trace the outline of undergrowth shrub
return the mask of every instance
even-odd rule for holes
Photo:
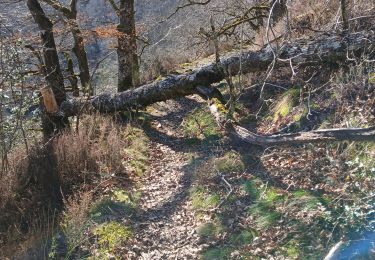
[[[2,171],[0,175],[0,247],[14,241],[13,251],[21,251],[19,242],[25,242],[35,223],[44,223],[40,219],[45,219],[40,212],[47,212],[50,217],[56,215],[53,209],[65,207],[65,215],[62,226],[72,234],[70,244],[74,249],[74,244],[79,243],[80,235],[90,201],[88,193],[101,182],[119,174],[124,174],[126,170],[124,162],[125,158],[125,149],[129,142],[125,141],[126,127],[115,123],[112,119],[97,115],[82,118],[78,131],[66,131],[47,144],[31,149],[28,155],[21,149],[14,149],[13,153],[9,155],[9,165],[6,171]],[[78,190],[81,195],[70,199],[70,194],[75,194]],[[39,225],[41,230],[46,227]]]
[[[90,210],[92,206],[93,194],[90,192],[83,192],[64,201],[65,210],[62,215],[62,220],[60,225],[66,239],[67,251],[68,256],[72,254],[76,248],[84,242],[85,237],[87,229],[90,224],[89,217]],[[53,247],[49,254],[54,253]]]
[[[125,127],[118,126],[110,119],[100,116],[84,118],[78,132],[66,132],[57,138],[54,144],[54,149],[56,157],[58,172],[63,184],[68,188],[90,180],[98,173],[104,177],[114,174],[119,174],[125,171],[123,164],[124,150],[126,143],[123,137]]]

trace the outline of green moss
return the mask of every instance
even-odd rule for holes
[[[205,188],[199,187],[194,187],[191,193],[192,201],[192,205],[194,209],[199,210],[207,210],[216,207],[220,202],[220,197],[219,195],[215,193],[211,193],[207,190]]]
[[[373,175],[375,172],[375,162],[374,158],[375,152],[375,143],[371,142],[359,142],[347,147],[349,148],[345,151],[347,155],[348,153],[347,165],[352,167],[356,169],[355,174],[359,177],[365,177]]]
[[[128,158],[127,163],[129,167],[134,173],[138,175],[142,175],[148,168],[149,150],[149,142],[150,142],[148,138],[142,129],[130,126],[126,130],[125,134],[125,138],[127,142],[127,146],[125,149],[125,153]]]
[[[110,217],[112,218],[115,217],[122,217],[131,215],[134,211],[134,206],[130,203],[124,203],[118,202],[109,198],[104,198],[98,203],[90,210],[90,217],[94,222],[101,223],[103,222]]]
[[[250,180],[246,181],[243,185],[243,187],[246,193],[253,199],[258,199],[260,195],[261,192],[260,187],[262,184],[262,182],[258,179],[253,179],[255,180]]]
[[[375,84],[375,72],[369,74],[369,78],[368,79],[369,83],[374,84]]]
[[[241,246],[249,244],[251,244],[254,238],[255,236],[256,238],[256,231],[250,230],[245,230],[240,233],[232,236],[230,239],[231,243],[237,246]]]
[[[167,78],[161,75],[160,75],[154,80],[157,81],[161,81]]]
[[[129,195],[123,190],[116,190],[113,192],[113,196],[116,201],[124,203],[131,203],[131,201]]]
[[[197,109],[191,113],[185,118],[183,128],[184,133],[186,138],[196,138],[200,140],[209,139],[218,139],[221,135],[220,131],[215,120],[211,114],[205,109]]]
[[[243,162],[242,163],[241,155],[233,151],[230,151],[225,154],[221,157],[215,160],[214,166],[215,166],[216,171],[220,172],[221,173],[241,173],[245,170],[245,166]]]
[[[269,203],[260,201],[256,203],[250,208],[249,213],[255,217],[255,221],[258,229],[265,229],[270,227],[272,226],[280,219],[281,215],[279,212],[275,211]]]
[[[272,211],[265,211],[261,212],[256,220],[257,227],[262,229],[264,228],[268,228],[272,226],[280,219],[281,215],[280,213]]]
[[[229,112],[227,108],[226,108],[224,104],[221,103],[219,99],[215,98],[213,98],[212,101],[214,102],[220,113],[225,114],[227,114]]]
[[[280,193],[277,189],[273,188],[269,188],[265,193],[264,198],[265,201],[269,203],[274,203],[282,201],[285,197],[284,195],[280,194]]]
[[[298,122],[302,120],[302,119],[308,115],[308,107],[304,106],[302,110],[293,115],[293,118],[294,122]]]
[[[312,194],[304,190],[299,190],[294,192],[293,191],[293,196],[289,203],[291,205],[297,206],[301,207],[301,210],[311,210],[315,209],[321,205],[323,205],[322,204],[319,197],[315,196]]]
[[[117,189],[113,191],[113,195],[111,196],[112,200],[123,204],[124,205],[128,205],[134,208],[137,207],[139,201],[142,193],[138,192],[131,194],[124,190],[118,189]]]
[[[122,116],[122,120],[127,121],[132,123],[136,123],[138,125],[149,125],[150,121],[151,123],[151,116],[148,112],[144,111],[140,111],[136,112],[132,111],[124,111],[119,114]],[[147,107],[147,111],[149,111],[152,109],[148,108]]]
[[[320,109],[321,107],[321,105],[320,104],[316,102],[312,102],[311,105],[311,109]]]
[[[297,104],[299,95],[300,93],[300,89],[298,88],[293,88],[291,89],[290,89],[282,95],[281,99],[277,102],[274,109],[273,110],[273,122],[277,122],[280,118],[284,118],[290,114],[294,106]]]
[[[107,253],[113,254],[117,248],[118,248],[126,242],[132,235],[132,229],[120,223],[112,221],[112,222],[104,223],[95,228],[93,232],[98,238],[98,243],[102,254],[109,254]]]
[[[180,65],[182,68],[188,68],[193,67],[196,65],[192,63],[190,63],[186,62],[188,63],[184,63]]]
[[[290,259],[300,259],[301,255],[302,257],[301,245],[299,245],[298,241],[292,239],[282,248],[284,252],[284,255]]]

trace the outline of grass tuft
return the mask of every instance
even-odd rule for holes
[[[209,239],[212,239],[216,237],[225,231],[226,228],[221,223],[217,222],[210,222],[203,224],[198,228],[197,232],[201,237]]]
[[[197,186],[199,187],[194,187],[191,192],[192,201],[192,205],[195,210],[208,210],[212,208],[215,208],[220,202],[220,197],[219,195],[215,193],[210,193],[207,189]]]
[[[298,101],[298,97],[300,93],[300,89],[298,88],[291,88],[283,94],[282,98],[278,101],[273,110],[273,122],[275,122],[283,118],[284,118],[290,114],[293,108],[297,103]]]
[[[115,254],[116,250],[128,240],[132,237],[133,233],[129,227],[117,222],[113,221],[112,222],[104,223],[100,225],[94,229],[94,235],[98,236],[98,243],[100,250],[100,254],[103,256],[110,254]]]
[[[241,155],[233,151],[230,151],[225,154],[221,157],[215,160],[214,165],[216,170],[221,173],[241,173],[245,170],[245,166],[241,158]]]
[[[124,133],[127,143],[126,147],[124,151],[128,160],[127,161],[128,170],[134,173],[139,176],[143,174],[147,170],[148,166],[149,150],[149,140],[142,129],[131,126],[126,128]]]
[[[201,140],[214,140],[218,139],[221,135],[219,129],[215,120],[212,115],[203,108],[199,108],[190,113],[185,119],[183,127],[183,130],[186,137]]]

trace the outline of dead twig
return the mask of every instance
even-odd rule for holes
[[[226,180],[224,175],[220,174],[221,179],[228,187],[228,192],[224,199],[214,208],[210,210],[210,212],[214,212],[221,208],[232,194],[234,190],[233,189],[231,184]]]

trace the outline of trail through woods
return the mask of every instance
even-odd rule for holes
[[[189,198],[189,190],[192,183],[193,172],[189,163],[188,151],[184,149],[184,142],[182,136],[180,125],[186,112],[186,107],[191,105],[191,101],[186,98],[171,102],[158,104],[158,111],[154,113],[155,117],[151,124],[150,163],[148,170],[141,178],[141,187],[137,189],[142,195],[137,213],[134,217],[134,239],[127,245],[125,258],[138,259],[197,259],[203,247],[196,231],[199,222],[195,216]]]

